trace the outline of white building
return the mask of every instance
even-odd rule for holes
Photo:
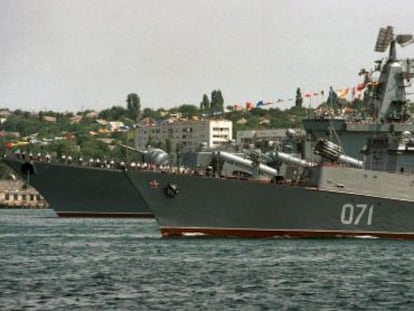
[[[172,152],[176,151],[178,146],[181,151],[191,151],[196,150],[200,147],[201,143],[206,143],[207,147],[212,148],[228,143],[228,141],[232,139],[232,121],[226,120],[178,120],[172,121],[168,120],[156,125],[141,127],[137,129],[135,144],[135,148],[142,150],[146,148],[148,144],[152,144],[160,142],[165,144],[167,140],[170,142],[171,150]]]

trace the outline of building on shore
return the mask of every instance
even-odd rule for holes
[[[193,120],[171,119],[157,124],[153,124],[142,126],[137,129],[135,144],[135,148],[142,150],[146,149],[148,145],[163,145],[172,156],[178,152],[194,151],[199,149],[202,144],[208,148],[216,148],[229,142],[233,136],[232,121],[220,119]]]
[[[26,186],[24,181],[18,180],[0,180],[0,208],[49,208],[48,204],[44,198],[31,186]]]

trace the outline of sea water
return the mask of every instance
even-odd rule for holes
[[[0,310],[360,310],[414,310],[414,241],[375,239],[227,239],[195,238],[162,239],[154,219],[129,219],[57,218],[52,210],[0,210]]]

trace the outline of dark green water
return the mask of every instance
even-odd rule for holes
[[[414,310],[414,241],[377,240],[371,239],[337,239],[314,240],[284,239],[261,240],[225,239],[161,239],[154,220],[122,219],[57,219],[51,210],[0,210],[0,310],[368,310]]]

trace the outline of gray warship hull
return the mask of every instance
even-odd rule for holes
[[[309,186],[299,186],[228,179],[143,172],[138,174],[134,172],[126,172],[132,182],[144,197],[151,209],[158,223],[161,232],[164,237],[183,236],[245,237],[250,238],[287,237],[377,237],[414,239],[414,201],[410,198],[402,199],[398,192],[394,197],[387,197],[381,194],[383,190],[381,184],[383,178],[392,181],[386,173],[351,169],[352,173],[345,177],[341,168],[330,175],[325,173],[321,179],[325,180],[319,187]],[[363,181],[369,185],[358,195],[358,189]],[[177,192],[167,194],[167,189],[173,184]],[[408,179],[404,179],[404,184],[410,183]],[[355,178],[355,171],[361,179]]]
[[[28,176],[27,171],[30,166],[23,170],[22,167],[26,162],[22,160],[6,158],[2,161],[11,168],[32,186],[44,197],[49,204],[60,217],[140,217],[145,218],[153,216],[139,192],[134,188],[125,174],[124,170],[99,168],[43,162],[35,162],[31,163],[32,171]]]

